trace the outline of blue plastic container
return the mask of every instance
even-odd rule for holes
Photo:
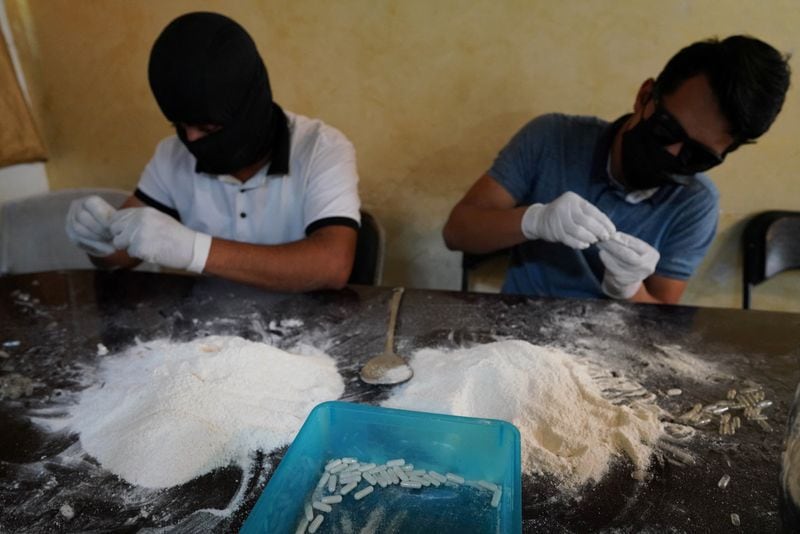
[[[325,402],[313,409],[241,529],[241,533],[294,533],[303,515],[303,506],[308,501],[328,461],[335,458],[353,457],[363,462],[383,463],[393,458],[404,458],[416,468],[455,473],[469,480],[486,480],[502,486],[502,497],[498,508],[490,507],[491,494],[468,486],[445,485],[414,490],[390,486],[386,489],[375,485],[375,491],[358,502],[349,495],[328,514],[319,532],[339,531],[342,524],[351,524],[357,533],[366,521],[378,532],[476,532],[521,533],[520,435],[517,429],[508,422],[392,409],[340,402]]]

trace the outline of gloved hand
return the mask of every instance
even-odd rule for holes
[[[117,210],[99,196],[94,195],[72,200],[66,219],[66,234],[71,241],[91,255],[96,256],[107,256],[116,251],[112,243],[113,236],[110,230],[111,219]]]
[[[530,240],[539,239],[552,242],[558,242],[574,249],[584,249],[600,240],[608,239],[615,231],[615,227],[608,217],[593,205],[578,195],[572,192],[566,192],[553,201],[547,204],[532,204],[523,215],[521,227],[525,237]]]
[[[191,230],[170,216],[150,207],[119,210],[112,219],[111,230],[115,247],[126,250],[130,256],[170,268],[183,269],[199,273],[203,271],[211,247],[211,236]]]
[[[599,255],[606,269],[602,284],[602,288],[605,294],[615,299],[629,299],[637,292],[642,282],[653,273],[660,258],[659,252],[647,243],[635,237],[618,231],[611,239],[598,243]]]

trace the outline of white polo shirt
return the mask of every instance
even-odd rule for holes
[[[357,228],[360,223],[357,168],[354,148],[342,133],[318,120],[286,112],[288,122],[288,139],[277,139],[270,163],[244,183],[230,175],[211,175],[195,172],[196,160],[176,135],[160,141],[153,157],[144,170],[134,195],[143,202],[175,217],[189,228],[221,238],[257,244],[281,244],[300,240],[318,228],[330,225],[343,225]]]

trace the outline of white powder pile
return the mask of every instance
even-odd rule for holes
[[[649,466],[652,448],[663,431],[655,405],[617,406],[604,399],[585,366],[570,355],[558,349],[533,345],[513,339],[456,351],[422,350],[415,353],[410,363],[415,375],[409,383],[398,388],[383,406],[458,415],[502,419],[515,424],[521,433],[523,469],[527,472],[545,473],[554,476],[568,489],[602,479],[613,460],[624,452],[638,470]]]
[[[100,384],[83,391],[68,424],[79,433],[82,447],[107,469],[131,483],[153,488],[174,486],[233,462],[243,462],[255,450],[270,451],[291,441],[315,404],[340,397],[345,387],[330,356],[308,348],[301,349],[304,354],[291,354],[277,348],[236,337],[211,336],[186,343],[159,340],[137,345],[123,353],[107,357],[100,367]]]

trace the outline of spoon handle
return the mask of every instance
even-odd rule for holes
[[[396,321],[399,307],[404,291],[404,287],[398,287],[393,289],[393,294],[390,306],[390,315],[387,332],[386,343],[384,353],[388,354],[393,352],[394,336]]]

